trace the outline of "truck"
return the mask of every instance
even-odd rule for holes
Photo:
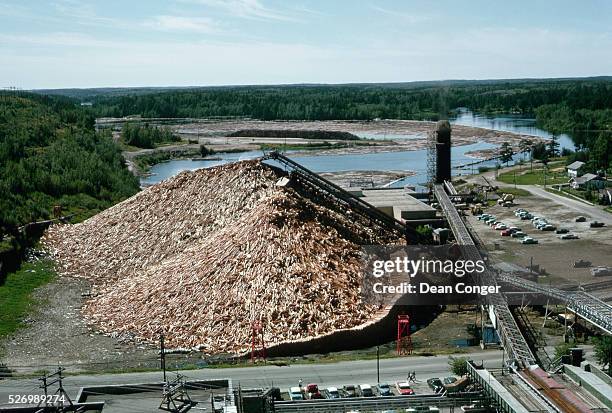
[[[501,205],[505,207],[509,207],[513,205],[514,205],[514,200],[515,198],[513,194],[504,193],[497,201],[498,205]]]

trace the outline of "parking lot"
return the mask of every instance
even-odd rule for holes
[[[604,277],[594,277],[591,273],[591,269],[598,266],[612,266],[612,260],[609,253],[612,247],[612,241],[609,235],[609,227],[592,228],[590,224],[595,220],[586,213],[580,214],[550,200],[535,196],[524,196],[517,200],[515,205],[508,207],[494,205],[485,209],[484,213],[494,215],[496,220],[502,222],[507,228],[516,227],[525,233],[525,237],[502,236],[502,230],[496,230],[474,216],[469,215],[467,219],[479,236],[494,259],[514,263],[526,269],[532,263],[541,270],[542,282],[549,282],[553,284],[574,283],[588,283],[600,280]],[[555,230],[543,231],[535,228],[531,219],[522,219],[514,213],[519,207],[533,216],[545,219]],[[579,268],[574,267],[574,262],[580,260],[588,261],[592,265]],[[522,244],[521,241],[526,237],[532,237],[538,244]],[[561,239],[561,237],[568,234],[576,235],[577,239]],[[575,222],[581,214],[585,218],[585,222]],[[566,234],[557,234],[558,229],[568,230]],[[606,295],[609,291],[601,291],[597,292]]]

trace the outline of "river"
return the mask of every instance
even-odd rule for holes
[[[349,171],[362,170],[406,170],[415,171],[416,175],[411,176],[395,183],[394,186],[411,185],[417,185],[426,182],[426,167],[427,155],[426,150],[360,154],[304,156],[296,156],[295,160],[310,169],[316,172]],[[451,120],[451,124],[471,126],[550,138],[551,134],[535,126],[535,119],[526,118],[510,114],[491,117],[474,113],[465,109],[461,109],[458,115]],[[238,153],[219,153],[215,155],[222,160],[176,160],[160,163],[151,167],[151,175],[141,179],[141,185],[152,185],[177,174],[182,171],[210,167],[230,162],[255,158],[264,155],[260,150]],[[474,171],[467,169],[460,170],[455,167],[476,160],[464,154],[476,150],[492,148],[496,146],[485,142],[478,142],[474,144],[452,147],[453,174],[457,175]],[[574,148],[573,143],[569,135],[562,135],[558,137],[561,147]],[[392,138],[413,139],[418,135],[401,135]],[[494,166],[497,161],[486,161],[477,166]],[[291,151],[286,154],[291,157]]]

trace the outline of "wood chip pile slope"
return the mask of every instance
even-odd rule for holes
[[[87,278],[92,284],[93,296],[84,307],[84,314],[101,332],[134,338],[138,342],[155,342],[162,331],[170,347],[196,347],[209,354],[238,353],[249,348],[251,337],[250,322],[261,318],[265,327],[265,339],[270,344],[318,336],[362,324],[372,318],[376,309],[363,304],[359,297],[360,278],[359,245],[395,241],[382,238],[357,217],[316,203],[289,187],[279,187],[275,185],[280,176],[276,170],[257,161],[247,161],[185,173],[152,187],[80,224],[56,226],[49,229],[43,240],[58,261],[63,274]]]

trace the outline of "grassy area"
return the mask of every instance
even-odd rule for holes
[[[15,332],[22,324],[23,319],[31,309],[34,303],[32,297],[32,292],[37,288],[51,281],[55,277],[55,272],[53,262],[49,260],[44,260],[33,263],[24,263],[19,271],[9,274],[4,284],[0,288],[0,306],[2,310],[0,313],[0,338],[5,337]]]
[[[508,187],[500,187],[498,191],[497,191],[500,195],[505,193],[507,194],[511,194],[517,196],[529,196],[532,194],[528,191],[520,188]]]
[[[563,171],[553,172],[550,170],[546,171],[542,168],[531,171],[530,169],[522,170],[518,170],[501,173],[497,179],[502,182],[510,184],[525,185],[544,185],[546,175],[546,185],[568,183],[568,176]]]

